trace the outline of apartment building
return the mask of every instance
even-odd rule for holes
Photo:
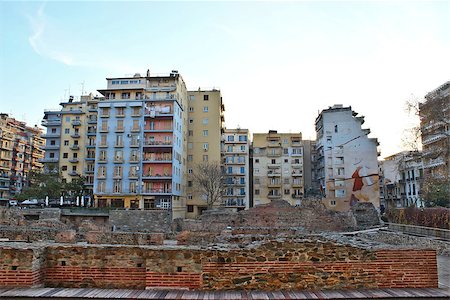
[[[95,157],[94,190],[96,205],[100,207],[107,206],[121,208],[162,209],[171,211],[173,218],[184,217],[186,210],[185,196],[186,174],[186,149],[188,96],[184,81],[176,70],[166,75],[151,75],[148,70],[146,76],[136,74],[132,77],[107,78],[107,88],[99,91],[104,97],[98,104],[97,138],[95,144]]]
[[[317,170],[320,187],[324,197],[323,201],[327,208],[340,211],[345,211],[358,202],[370,202],[379,209],[379,202],[378,165],[377,158],[379,154],[377,150],[378,143],[377,139],[369,138],[370,129],[362,129],[364,117],[360,116],[349,107],[341,105],[335,105],[322,111],[316,119],[315,124],[317,138],[316,142],[317,156]]]
[[[425,180],[431,179],[446,180],[450,177],[450,116],[450,81],[446,82],[425,96],[425,102],[419,105],[419,113],[421,121],[421,130],[424,171]]]
[[[187,168],[186,205],[186,218],[192,218],[198,216],[207,208],[206,202],[195,186],[193,175],[196,170],[196,166],[205,163],[221,163],[221,137],[224,127],[224,107],[220,90],[215,89],[205,90],[200,89],[196,91],[188,91],[188,123],[187,146]]]
[[[287,201],[292,205],[301,205],[301,200],[304,196],[304,151],[301,133],[279,133],[274,130],[272,130],[267,133],[257,133],[253,134],[253,181],[254,188],[253,193],[253,202],[255,206],[257,205],[269,203],[273,200],[282,199]]]
[[[415,206],[418,207],[424,207],[424,202],[421,196],[421,185],[423,177],[423,165],[421,152],[415,151],[404,151],[385,158],[382,163],[383,175],[384,179],[380,191],[383,195],[384,204],[387,209],[392,208]]]
[[[0,135],[1,139],[0,144],[0,197],[1,205],[6,205],[6,200],[13,198],[29,185],[29,175],[32,170],[38,171],[42,169],[43,165],[38,161],[44,157],[43,140],[40,136],[42,131],[37,127],[28,127],[25,122],[19,121],[10,117],[6,114],[0,114]]]
[[[61,110],[45,110],[42,125],[47,128],[47,132],[43,136],[46,141],[45,147],[46,153],[42,161],[47,172],[61,172],[63,182],[69,182],[81,176],[86,177],[85,184],[87,201],[91,200],[93,192],[93,163],[95,156],[91,155],[93,151],[91,139],[93,139],[95,148],[95,132],[90,128],[95,128],[96,116],[97,112],[95,106],[98,99],[90,95],[83,95],[78,99],[72,96],[69,97],[68,101],[60,103]],[[90,130],[93,135],[89,135]]]
[[[250,183],[252,179],[251,177],[250,162],[250,143],[249,130],[237,128],[238,129],[225,129],[222,136],[223,144],[222,148],[223,158],[223,168],[226,175],[225,179],[226,189],[226,193],[223,198],[221,205],[228,208],[232,208],[238,211],[241,210],[250,208]]]

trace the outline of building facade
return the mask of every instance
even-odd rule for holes
[[[105,97],[98,102],[97,136],[95,146],[94,190],[96,205],[100,207],[109,206],[118,208],[161,209],[170,211],[174,218],[185,217],[186,149],[188,96],[184,81],[176,70],[167,75],[150,75],[148,70],[146,77],[136,73],[133,77],[115,78],[107,78],[107,88],[98,91]]]
[[[188,124],[187,145],[187,167],[186,206],[186,218],[192,218],[198,216],[207,208],[206,202],[195,186],[195,181],[193,175],[196,169],[199,164],[221,164],[221,137],[224,127],[224,107],[220,90],[215,89],[209,90],[200,90],[195,91],[188,91]],[[218,203],[213,205],[220,205]]]
[[[450,177],[450,88],[450,81],[448,81],[425,96],[425,102],[419,105],[419,113],[421,121],[421,131],[424,171],[425,180],[432,179],[443,180],[447,180],[447,184]]]
[[[223,169],[226,175],[225,177],[226,191],[221,205],[228,208],[235,208],[237,211],[250,208],[250,187],[251,175],[249,150],[250,152],[250,143],[249,130],[237,128],[238,129],[225,129],[222,136],[223,144],[222,152],[223,154]]]
[[[377,161],[378,153],[377,149],[378,143],[376,139],[367,137],[371,130],[360,128],[364,122],[364,117],[357,114],[351,108],[340,105],[335,105],[322,111],[316,119],[315,123],[317,138],[316,144],[317,154],[317,170],[320,187],[324,197],[323,202],[327,208],[340,211],[345,211],[358,202],[372,202],[377,209],[379,206],[378,162]]]
[[[382,163],[383,179],[382,184],[380,188],[383,195],[383,203],[387,209],[391,208],[408,207],[413,206],[420,207],[424,207],[424,202],[422,198],[421,186],[423,178],[423,165],[421,152],[415,151],[404,151],[385,158]]]
[[[83,177],[85,178],[85,189],[86,203],[92,200],[93,192],[93,169],[95,156],[93,156],[93,149],[95,149],[95,138],[96,118],[97,111],[95,104],[99,100],[91,94],[87,95],[83,95],[77,100],[71,95],[67,102],[60,102],[61,110],[45,110],[42,125],[47,128],[47,133],[42,136],[46,139],[45,148],[45,156],[42,160],[47,172],[60,172],[63,182],[69,183],[73,180]]]
[[[41,136],[42,132],[38,127],[28,127],[25,122],[19,121],[10,117],[6,114],[0,114],[0,135],[1,139],[0,144],[0,197],[1,205],[6,205],[6,201],[13,198],[25,188],[29,186],[29,176],[31,171],[39,171],[44,167],[40,161],[44,156],[44,141]]]
[[[257,205],[269,203],[273,200],[286,200],[292,205],[300,205],[304,195],[304,151],[301,133],[279,133],[273,129],[267,133],[254,133],[252,142],[253,152],[253,205]]]

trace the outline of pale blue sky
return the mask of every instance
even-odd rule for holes
[[[226,126],[248,128],[252,132],[265,132],[270,129],[288,132],[302,131],[304,138],[314,138],[314,121],[319,111],[338,102],[349,106],[367,118],[364,127],[370,127],[373,136],[379,139],[383,157],[400,150],[402,131],[411,123],[403,109],[404,102],[413,96],[420,97],[450,79],[450,5],[448,1],[434,2],[340,2],[168,2],[0,2],[0,110],[32,124],[40,124],[44,109],[56,108],[65,95],[80,95],[82,81],[87,92],[105,88],[105,78],[147,71],[164,73],[174,69],[179,70],[189,88],[217,87],[221,89],[226,109]]]

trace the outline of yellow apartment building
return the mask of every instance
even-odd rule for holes
[[[201,196],[196,190],[192,175],[198,164],[207,163],[217,163],[221,164],[221,138],[224,127],[224,104],[223,104],[220,90],[213,89],[209,90],[200,90],[196,91],[188,91],[188,115],[187,158],[187,175],[186,198],[186,218],[193,218],[201,214],[207,207],[206,203]]]
[[[274,130],[272,130],[267,133],[257,133],[253,134],[253,182],[254,186],[253,195],[253,202],[255,206],[257,205],[269,203],[273,200],[286,200],[292,205],[300,205],[304,194],[304,181],[303,177],[304,155],[301,133],[279,133]]]

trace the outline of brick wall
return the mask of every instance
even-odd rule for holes
[[[143,288],[152,287],[213,290],[234,289],[259,289],[263,290],[302,289],[386,288],[390,287],[415,288],[421,287],[426,288],[437,287],[437,275],[436,252],[432,250],[372,250],[343,245],[328,241],[310,239],[304,240],[265,241],[248,245],[244,248],[202,249],[195,247],[178,247],[174,248],[122,246],[47,246],[44,250],[26,249],[0,248],[0,286],[30,286],[42,284],[51,287]]]

